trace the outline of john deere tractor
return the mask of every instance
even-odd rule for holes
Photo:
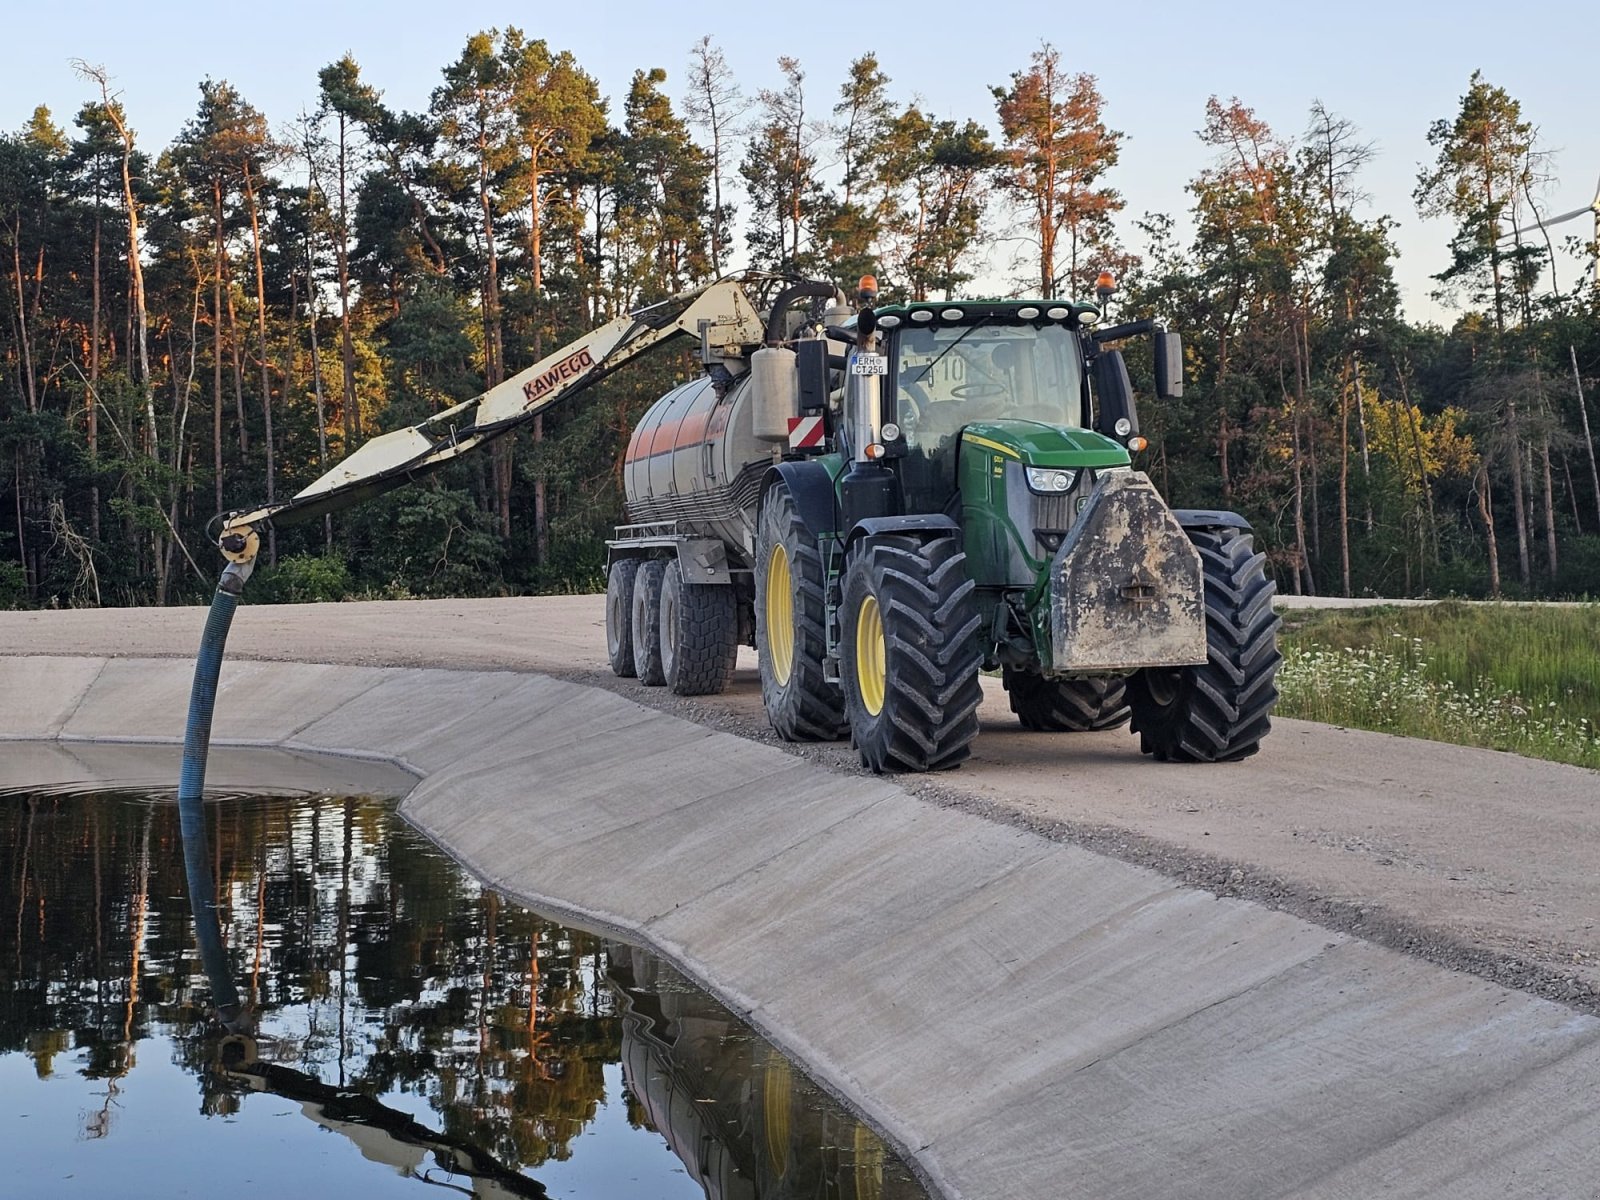
[[[1145,752],[1163,760],[1219,762],[1252,755],[1268,730],[1278,660],[1272,586],[1244,519],[1227,512],[1170,509],[1129,455],[1143,448],[1126,364],[1115,343],[1150,337],[1158,397],[1182,395],[1180,339],[1148,321],[1102,328],[1100,305],[1041,301],[875,304],[869,287],[855,312],[826,284],[797,284],[762,302],[766,345],[710,364],[709,374],[666,395],[641,421],[629,449],[628,494],[631,519],[612,544],[611,643],[613,668],[685,692],[719,691],[731,672],[737,640],[757,646],[765,711],[778,734],[793,741],[849,737],[872,770],[939,770],[963,761],[976,734],[981,670],[1000,671],[1013,711],[1030,730],[1102,730],[1130,720]]]

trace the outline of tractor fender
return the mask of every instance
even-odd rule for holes
[[[1252,531],[1252,525],[1243,517],[1236,513],[1220,510],[1173,509],[1173,514],[1184,531],[1193,530],[1230,528]]]
[[[897,515],[863,518],[853,525],[846,538],[847,554],[860,540],[887,534],[908,535],[926,541],[945,536],[960,536],[960,525],[952,518],[943,514],[925,514],[921,515]]]
[[[808,531],[818,540],[836,534],[838,522],[833,478],[822,463],[814,460],[782,461],[772,466],[762,479],[756,524],[759,528],[761,511],[772,488],[780,481],[786,485],[793,499],[799,516]]]

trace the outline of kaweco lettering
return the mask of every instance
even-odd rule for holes
[[[594,366],[590,351],[586,348],[576,352],[546,371],[536,376],[524,385],[524,395],[529,402],[535,401],[551,392],[560,384]]]

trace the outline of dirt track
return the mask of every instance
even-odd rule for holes
[[[1126,731],[1095,735],[1041,735],[1021,732],[996,681],[986,680],[988,694],[974,759],[956,773],[903,781],[918,796],[1062,838],[1224,894],[1254,897],[1322,924],[1600,1013],[1600,889],[1593,884],[1600,857],[1600,773],[1493,753],[1282,720],[1258,757],[1224,767],[1167,766],[1144,759]],[[234,657],[332,663],[537,671],[603,687],[699,722],[768,741],[751,652],[744,651],[734,687],[724,696],[689,702],[615,678],[605,668],[600,597],[243,607],[228,648]],[[198,645],[203,609],[0,613],[0,654],[190,657]],[[846,746],[795,747],[795,752],[845,771],[857,769]]]

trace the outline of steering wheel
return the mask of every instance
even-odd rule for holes
[[[931,398],[923,385],[915,380],[903,380],[899,386],[899,416],[901,425],[908,429],[915,429],[931,403]]]
[[[981,399],[998,397],[1006,394],[1007,390],[1003,385],[989,382],[974,382],[958,385],[951,389],[951,395],[958,399]]]

